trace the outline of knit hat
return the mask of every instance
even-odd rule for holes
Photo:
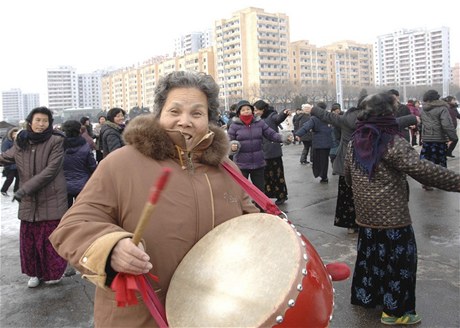
[[[239,116],[241,108],[244,106],[249,106],[251,108],[252,112],[254,112],[254,108],[253,105],[250,104],[249,101],[245,100],[240,100],[242,101],[239,101],[237,105],[237,109],[236,114]]]
[[[428,90],[423,96],[423,101],[426,102],[430,102],[436,100],[438,100],[440,97],[439,93],[435,90]]]

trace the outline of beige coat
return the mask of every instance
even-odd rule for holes
[[[153,265],[152,273],[159,277],[160,283],[154,287],[163,303],[171,278],[178,264],[197,241],[216,226],[229,219],[248,213],[259,212],[246,194],[218,164],[227,159],[228,139],[222,130],[215,128],[189,153],[178,150],[173,143],[186,145],[180,134],[163,130],[152,115],[138,117],[130,122],[123,136],[128,145],[115,151],[102,161],[80,194],[75,204],[66,214],[50,239],[59,254],[82,272],[84,277],[97,284],[95,300],[94,318],[96,327],[152,327],[157,326],[144,304],[119,309],[114,301],[114,294],[106,285],[106,264],[111,250],[119,240],[132,235],[153,184],[159,176],[164,166],[172,169],[169,181],[161,196],[144,234],[144,243]]]

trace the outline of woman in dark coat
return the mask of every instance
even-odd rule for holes
[[[61,279],[67,265],[66,261],[58,255],[48,239],[50,235],[58,225],[67,208],[67,194],[66,183],[63,170],[64,152],[64,136],[61,131],[53,130],[53,119],[51,111],[45,107],[39,107],[32,110],[26,119],[27,127],[18,134],[14,146],[0,156],[0,165],[16,163],[20,180],[20,185],[13,199],[19,201],[19,208],[18,217],[21,222],[20,229],[20,252],[22,273],[29,275],[28,287],[37,287],[42,280],[49,284],[58,283]]]
[[[314,177],[321,177],[320,183],[328,183],[328,176],[329,154],[332,144],[332,134],[331,127],[326,123],[315,117],[311,117],[308,121],[304,123],[296,133],[296,136],[300,138],[311,130],[313,131],[312,147],[313,149],[313,171]],[[326,104],[324,103],[317,103],[321,108],[326,109]]]
[[[125,119],[126,113],[123,109],[119,108],[113,108],[108,111],[107,116],[107,120],[101,128],[100,137],[102,145],[103,154],[104,158],[111,152],[115,150],[124,146],[124,142],[122,136],[123,131],[125,127],[124,121]]]
[[[96,162],[93,153],[88,144],[81,134],[80,123],[75,120],[68,120],[62,125],[62,129],[66,136],[64,144],[65,151],[64,162],[64,174],[66,179],[67,185],[68,207],[70,208],[88,180],[96,168]]]
[[[275,205],[281,205],[288,199],[287,195],[288,195],[284,172],[284,167],[282,159],[282,148],[280,143],[270,141],[264,137],[263,142],[263,147],[264,157],[266,164],[264,172],[265,188],[264,193],[270,198],[276,198]],[[261,117],[270,128],[277,132],[280,132],[278,126],[286,119],[289,114],[288,109],[278,114],[269,104],[262,100],[260,100],[254,103],[254,115]]]
[[[9,196],[7,192],[14,180],[13,192],[15,193],[19,187],[19,177],[17,169],[16,164],[11,164],[9,165],[5,165],[3,169],[3,174],[6,178],[3,185],[2,184],[1,193],[4,196]],[[7,151],[9,149],[14,146],[14,141],[19,130],[19,127],[12,127],[7,133],[6,138],[2,142],[1,149],[2,153]]]

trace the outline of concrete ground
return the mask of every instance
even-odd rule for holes
[[[423,190],[419,183],[409,178],[411,191],[409,204],[418,246],[417,312],[422,316],[422,323],[417,327],[460,327],[460,237],[460,197],[458,193],[450,193],[439,190],[427,191]],[[0,326],[5,328],[10,327],[45,327],[49,328],[74,327],[93,327],[93,299],[94,287],[77,275],[64,278],[60,284],[51,286],[41,285],[35,289],[27,288],[27,277],[21,274],[19,256],[19,222],[17,218],[17,203],[12,203],[10,198],[1,196],[0,283]],[[288,214],[290,219],[315,247],[325,263],[336,261],[346,262],[353,271],[356,252],[356,234],[348,235],[346,229],[335,227],[333,221],[336,201],[338,176],[329,175],[329,184],[321,184],[312,176],[311,167],[298,164],[302,146],[298,145],[283,146],[285,171],[290,199],[280,208]],[[335,293],[335,308],[330,327],[380,327],[380,309],[368,310],[350,304],[350,293],[351,279],[334,283]],[[448,168],[460,172],[460,156],[458,148],[455,152],[456,158],[448,160]]]

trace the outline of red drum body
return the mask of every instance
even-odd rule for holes
[[[333,291],[332,282],[319,255],[307,239],[302,235],[286,220],[270,214],[257,213],[240,216],[218,226],[201,239],[183,259],[174,274],[166,298],[166,310],[169,327],[327,327],[332,316],[333,306]]]

